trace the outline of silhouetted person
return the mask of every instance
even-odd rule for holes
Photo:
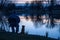
[[[25,34],[24,30],[25,28],[25,26],[23,24],[22,27],[21,34]]]
[[[16,33],[17,33],[19,29],[19,25],[20,19],[18,16],[13,14],[14,15],[10,15],[8,19],[10,26],[11,28],[12,26],[12,32],[14,32],[14,27],[16,27]]]
[[[48,32],[46,32],[46,39],[48,36]]]

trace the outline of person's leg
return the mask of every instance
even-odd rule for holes
[[[13,34],[15,31],[14,30],[14,26],[12,26],[12,30]]]
[[[19,25],[16,25],[16,33],[18,33],[19,29]]]

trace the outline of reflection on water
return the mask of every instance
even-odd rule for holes
[[[48,37],[51,37],[51,38],[57,38],[60,37],[60,23],[59,24],[57,20],[55,20],[54,24],[56,25],[54,27],[51,26],[51,24],[50,24],[50,19],[48,17],[45,17],[45,16],[39,16],[39,18],[41,18],[40,21],[37,21],[37,17],[36,16],[33,16],[33,19],[31,18],[31,16],[19,16],[20,17],[20,19],[21,20],[19,24],[19,32],[18,33],[20,33],[22,28],[22,25],[25,25],[25,33],[28,33],[28,34],[33,34],[33,35],[41,35],[41,36],[45,36],[47,31],[48,32]],[[8,27],[8,26],[5,25],[5,30],[8,31],[12,32],[11,28]],[[0,27],[2,26],[0,25]],[[16,27],[15,30],[16,30]],[[5,22],[6,23],[6,22]],[[1,24],[1,23],[0,23]]]
[[[25,25],[25,32],[28,32],[28,34],[39,35],[45,36],[47,31],[48,33],[48,37],[56,38],[60,37],[59,34],[60,36],[59,30],[58,32],[60,24],[60,23],[55,23],[56,25],[52,28],[51,29],[48,23],[48,21],[46,22],[44,22],[48,19],[45,19],[45,21],[43,21],[43,23],[40,21],[32,21],[31,19],[29,20],[24,19],[26,18],[22,18],[20,24],[19,22],[20,27],[22,27],[20,26]],[[49,27],[50,28],[47,28],[47,24]],[[22,28],[20,28],[18,28],[20,29]],[[21,16],[20,15],[20,17],[21,17]],[[36,20],[36,19],[35,18],[35,20]],[[22,30],[20,30],[20,31],[21,31]],[[32,32],[32,30],[33,30],[33,31]]]

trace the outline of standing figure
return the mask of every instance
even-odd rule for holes
[[[19,27],[20,18],[16,15],[12,14],[14,15],[10,15],[8,19],[8,21],[10,25],[11,28],[12,26],[12,32],[14,32],[14,27],[16,27],[16,33],[18,33]]]

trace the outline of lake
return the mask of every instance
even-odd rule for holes
[[[19,32],[18,33],[20,33],[22,28],[22,25],[25,25],[25,33],[32,34],[32,35],[40,35],[40,36],[46,36],[46,32],[48,32],[48,37],[50,37],[50,38],[56,38],[56,39],[60,38],[60,23],[57,23],[57,22],[55,24],[54,27],[51,27],[51,25],[48,23],[48,19],[46,19],[46,17],[42,17],[43,20],[42,21],[36,21],[36,16],[34,16],[33,21],[30,16],[27,16],[28,18],[26,19],[26,16],[19,16],[20,17],[20,23],[19,23]],[[9,26],[7,22],[7,26],[4,23],[5,31],[7,31],[8,32],[9,31],[9,32],[12,32],[12,29],[8,27]],[[0,28],[1,28],[1,25],[0,25]],[[16,30],[16,27],[15,30]],[[1,23],[0,23],[1,24]],[[3,28],[4,29],[4,28]]]

